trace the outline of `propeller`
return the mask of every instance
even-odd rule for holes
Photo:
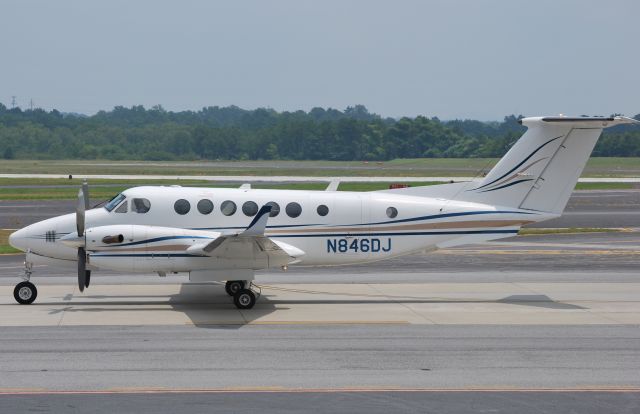
[[[76,225],[78,238],[81,238],[85,236],[85,212],[89,207],[89,194],[87,181],[82,182],[82,186],[78,194],[78,203],[76,209]],[[89,286],[90,282],[90,271],[86,269],[86,262],[87,256],[84,242],[83,245],[78,247],[77,255],[78,257],[78,286],[80,291],[83,292],[85,288]]]

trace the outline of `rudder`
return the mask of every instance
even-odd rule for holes
[[[618,124],[638,122],[629,118],[619,117],[570,118],[566,117],[537,117],[535,118],[524,118],[520,122],[529,128],[525,133],[480,183],[462,191],[457,199],[510,207],[560,214],[563,210],[588,159],[603,129]]]

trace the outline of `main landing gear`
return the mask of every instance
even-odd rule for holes
[[[254,307],[260,294],[255,292],[252,288],[253,286],[251,282],[239,280],[227,281],[225,285],[225,289],[228,295],[233,297],[235,306],[239,309],[250,309]]]
[[[14,289],[14,297],[16,301],[20,304],[30,304],[34,302],[37,296],[37,290],[34,284],[29,281],[32,273],[32,263],[26,262],[25,260],[25,265],[24,274],[22,275],[23,281],[17,284]]]

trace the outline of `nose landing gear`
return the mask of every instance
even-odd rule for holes
[[[24,281],[17,284],[14,289],[14,297],[16,301],[20,304],[30,304],[34,302],[37,296],[37,290],[34,284],[28,281]]]
[[[37,296],[37,290],[34,284],[29,281],[32,273],[33,264],[29,262],[25,261],[24,275],[22,275],[23,281],[17,284],[14,289],[14,297],[16,301],[20,304],[30,304],[34,302]]]

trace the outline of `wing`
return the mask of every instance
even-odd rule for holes
[[[206,256],[223,258],[226,260],[235,259],[244,263],[252,263],[254,268],[282,266],[300,261],[305,252],[288,244],[270,239],[264,234],[272,205],[264,205],[246,229],[241,232],[233,233],[224,233],[210,242],[193,245],[187,249],[188,253]]]

